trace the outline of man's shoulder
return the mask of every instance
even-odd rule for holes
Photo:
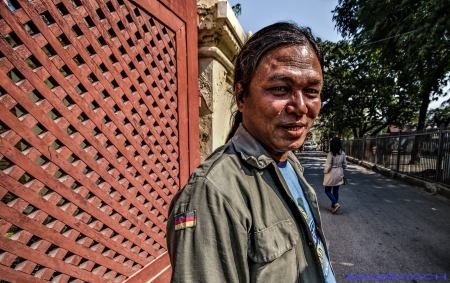
[[[181,211],[188,208],[195,209],[199,209],[205,205],[206,199],[221,199],[225,203],[232,203],[235,205],[242,202],[240,190],[242,182],[246,182],[244,179],[245,173],[242,168],[246,166],[242,161],[239,154],[235,150],[232,143],[229,143],[216,150],[204,161],[197,167],[191,175],[186,185],[177,193],[172,202],[170,210]]]
[[[206,182],[211,186],[219,190],[223,185],[227,186],[231,178],[235,178],[239,175],[242,168],[244,166],[238,152],[236,152],[232,143],[228,143],[217,149],[205,160],[196,168],[189,178],[188,182],[182,190],[193,194],[196,189],[193,188],[204,187]]]
[[[194,171],[191,177],[198,177],[209,178],[213,177],[217,174],[216,170],[224,169],[227,171],[225,173],[236,169],[236,166],[231,165],[240,163],[239,157],[233,145],[234,144],[230,142],[218,148],[201,163]]]

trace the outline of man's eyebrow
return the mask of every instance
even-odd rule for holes
[[[309,82],[310,84],[315,85],[321,85],[323,84],[323,80],[319,79],[310,79]]]
[[[268,81],[277,81],[282,80],[280,81],[294,82],[294,80],[292,77],[284,75],[285,74],[280,74],[274,73],[276,74],[273,74],[268,77]],[[309,84],[314,85],[321,85],[323,84],[323,80],[321,79],[315,79],[311,78],[313,79],[308,79]]]
[[[282,74],[274,73],[275,74],[271,74],[268,78],[269,81],[277,81],[279,80],[293,82],[294,80],[290,77]]]

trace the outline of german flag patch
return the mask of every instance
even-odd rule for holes
[[[187,211],[187,212],[180,214],[176,215],[175,218],[175,231],[191,227],[195,227],[196,225],[196,212],[194,211]]]

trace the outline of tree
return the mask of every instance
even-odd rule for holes
[[[241,4],[238,3],[236,4],[231,7],[233,11],[236,16],[237,17],[241,15],[242,11]]]
[[[360,47],[372,52],[379,53],[381,60],[391,65],[397,76],[397,84],[411,96],[415,96],[422,102],[419,108],[418,127],[419,131],[425,127],[426,114],[430,101],[435,100],[440,96],[444,95],[443,88],[448,82],[450,67],[450,24],[448,20],[450,12],[448,0],[339,0],[338,4],[333,12],[333,18],[339,31],[347,38],[352,38]]]
[[[379,133],[388,126],[393,124],[402,126],[412,121],[416,116],[413,109],[416,107],[417,101],[411,99],[403,89],[398,86],[395,72],[391,72],[391,66],[381,61],[379,53],[371,53],[356,47],[350,42],[345,40],[335,43],[327,41],[322,42],[319,38],[318,42],[324,53],[324,79],[325,83],[322,93],[323,106],[320,119],[317,127],[321,129],[325,136],[331,136],[335,134],[345,138],[352,136],[356,138]]]
[[[434,126],[439,127],[442,123],[447,128],[450,124],[450,105],[446,106],[446,104],[442,104],[441,107],[429,110],[427,115],[426,124],[427,126],[434,127]]]

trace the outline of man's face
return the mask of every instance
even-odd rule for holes
[[[252,136],[257,139],[273,158],[277,160],[285,160],[287,156],[287,151],[296,149],[300,147],[320,110],[321,104],[320,94],[323,84],[323,77],[319,61],[314,51],[308,46],[291,45],[279,47],[267,53],[260,61],[250,83],[249,94],[243,99],[237,102],[238,108],[243,114],[243,125]],[[235,91],[240,92],[241,87],[238,83]]]

